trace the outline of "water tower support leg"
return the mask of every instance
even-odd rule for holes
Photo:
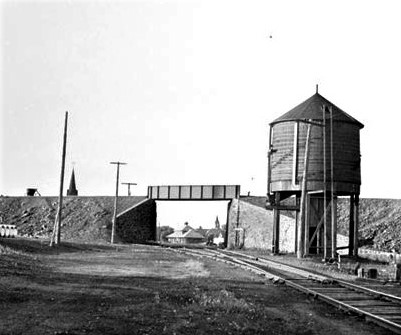
[[[225,237],[224,246],[226,249],[229,245],[230,247],[229,238],[229,232],[231,228],[230,219],[230,215],[232,203],[232,200],[230,200],[227,205],[227,215],[226,224]]]
[[[332,221],[332,258],[334,258],[334,260],[337,256],[337,197],[333,196],[332,197],[331,201],[332,203],[331,211]]]
[[[354,254],[354,231],[355,227],[354,222],[354,211],[355,201],[354,194],[351,194],[350,199],[350,205],[349,224],[349,250],[348,254],[349,256],[353,256]]]
[[[318,256],[321,252],[322,236],[322,231],[321,226],[322,225],[318,225],[316,235],[316,253]],[[321,213],[322,210],[321,209],[322,205],[325,205],[321,202],[319,202],[319,204],[318,209],[319,207],[318,213]],[[320,224],[320,222],[318,223]]]
[[[294,248],[294,252],[296,255],[298,248],[298,234],[299,216],[299,211],[296,211],[295,214],[295,227]],[[296,196],[296,206],[300,207],[300,197],[298,196]]]
[[[359,243],[358,239],[359,221],[359,194],[355,194],[355,200],[354,219],[354,256],[357,257],[358,255],[358,247]]]
[[[311,206],[312,206],[311,202],[311,198],[309,194],[306,194],[305,211],[305,217],[304,230],[305,228],[304,235],[304,256],[308,256],[309,254],[310,243],[309,239],[309,235],[311,210]]]
[[[279,242],[280,222],[280,211],[278,208],[280,205],[280,193],[276,191],[275,196],[275,207],[273,210],[273,216],[274,220],[273,227],[273,246],[272,248],[273,254],[279,254]]]

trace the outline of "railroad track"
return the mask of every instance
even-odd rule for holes
[[[298,268],[270,260],[255,257],[232,251],[219,251],[208,249],[191,249],[184,248],[175,250],[198,257],[206,257],[217,261],[221,261],[254,272],[271,280],[275,283],[279,283],[284,284],[330,304],[345,311],[350,311],[362,316],[366,319],[390,330],[397,334],[401,334],[401,297],[387,293],[377,287],[373,288],[352,283],[316,274],[303,269]]]

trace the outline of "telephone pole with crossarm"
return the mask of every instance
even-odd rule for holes
[[[118,195],[119,177],[119,171],[120,165],[124,165],[128,164],[126,163],[118,161],[116,162],[110,162],[110,164],[117,165],[116,184],[116,192],[114,204],[114,211],[112,225],[111,240],[111,244],[114,244],[115,237],[115,233],[117,214]]]

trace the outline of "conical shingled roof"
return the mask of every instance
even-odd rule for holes
[[[313,120],[318,121],[323,119],[322,114],[322,106],[324,105],[328,107],[332,106],[333,114],[333,120],[336,121],[355,124],[363,129],[364,125],[351,116],[346,113],[322,96],[318,93],[315,94],[288,112],[271,122],[270,125],[274,125],[274,124],[287,121],[306,120]],[[330,115],[329,113],[326,113],[326,119],[329,119]]]

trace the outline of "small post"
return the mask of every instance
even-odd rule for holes
[[[131,196],[131,192],[130,187],[131,185],[135,186],[138,184],[134,183],[127,182],[125,183],[121,183],[124,185],[128,185],[128,196]]]
[[[117,214],[118,195],[119,175],[119,171],[120,165],[125,165],[128,163],[125,163],[117,161],[118,162],[110,162],[110,164],[112,164],[117,165],[116,184],[116,192],[114,204],[114,209],[112,225],[111,240],[111,244],[114,244],[115,236],[115,230]]]
[[[52,237],[50,242],[50,246],[53,246],[53,240],[55,245],[59,245],[60,241],[61,232],[60,231],[62,219],[62,213],[63,191],[64,178],[65,166],[66,147],[67,139],[67,135],[68,115],[68,111],[66,111],[65,114],[64,130],[63,141],[62,156],[62,160],[60,178],[59,201],[58,206],[58,210],[56,216]]]

